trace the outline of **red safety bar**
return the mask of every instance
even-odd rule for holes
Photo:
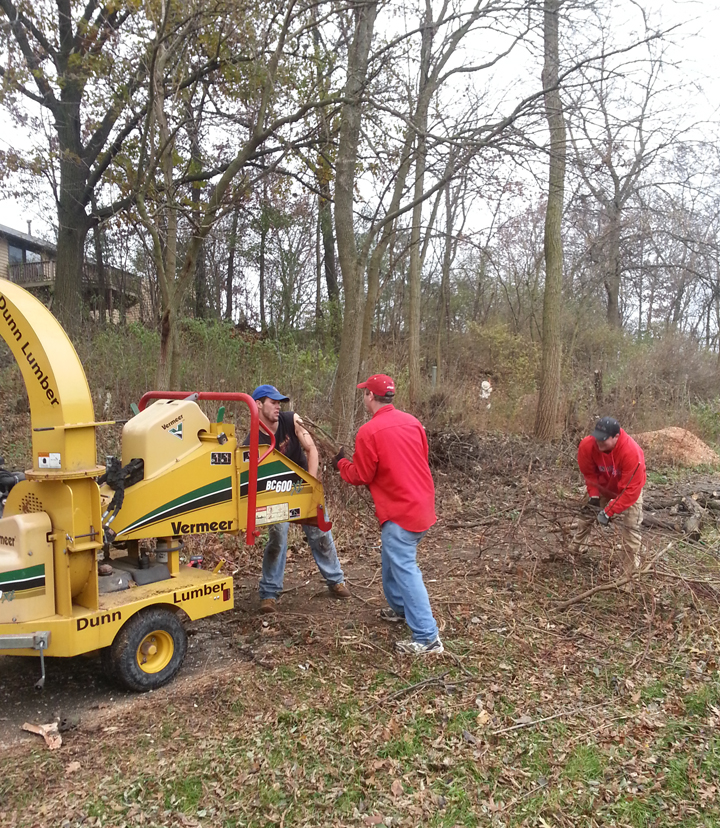
[[[248,484],[248,509],[246,533],[246,541],[248,545],[254,545],[255,540],[260,534],[255,525],[257,493],[257,479],[258,465],[275,449],[275,435],[259,419],[256,403],[250,395],[239,392],[190,392],[168,391],[149,391],[142,396],[138,405],[140,411],[145,410],[148,400],[161,399],[184,399],[193,398],[199,400],[226,401],[242,401],[249,407],[251,421],[250,432],[250,450]],[[270,446],[265,453],[258,459],[259,437],[259,427],[263,428],[270,438]]]
[[[325,511],[323,506],[317,506],[317,525],[321,530],[326,532],[331,530],[332,526],[332,522],[326,519]]]

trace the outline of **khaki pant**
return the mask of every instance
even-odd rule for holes
[[[640,530],[640,525],[642,521],[642,511],[643,495],[642,490],[637,501],[627,509],[618,515],[612,518],[612,523],[620,523],[621,535],[621,553],[624,572],[629,574],[639,567],[641,560],[642,536]],[[580,551],[587,546],[586,542],[593,525],[598,525],[596,516],[582,514],[578,519],[577,526],[573,539],[575,550]],[[600,497],[600,506],[603,510],[610,502],[608,498]]]

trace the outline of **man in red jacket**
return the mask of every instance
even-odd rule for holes
[[[622,523],[622,534],[623,566],[626,574],[631,574],[640,564],[642,508],[642,491],[647,478],[643,450],[620,426],[615,418],[603,417],[596,423],[595,430],[581,441],[578,451],[578,465],[585,479],[589,499],[583,508],[574,539],[577,550],[581,549],[595,521],[606,527],[612,519],[616,518]]]
[[[434,486],[428,462],[428,445],[424,428],[416,418],[394,408],[395,383],[388,375],[375,375],[357,386],[364,390],[363,404],[371,419],[358,430],[352,462],[346,459],[342,448],[332,463],[345,481],[355,486],[366,485],[370,490],[381,527],[382,550],[381,555],[383,588],[389,607],[381,611],[381,618],[390,621],[405,621],[412,632],[412,640],[397,642],[396,649],[401,653],[418,655],[442,653],[444,649],[416,557],[418,544],[426,532],[436,521],[434,502]]]

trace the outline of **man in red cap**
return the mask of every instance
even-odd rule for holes
[[[383,588],[389,607],[381,611],[381,618],[390,621],[406,621],[412,633],[412,640],[397,642],[395,647],[400,653],[421,655],[443,653],[443,647],[422,575],[417,563],[417,545],[427,531],[436,521],[434,502],[434,486],[428,462],[428,445],[424,428],[416,418],[394,407],[395,384],[391,377],[378,373],[356,387],[364,390],[363,404],[371,419],[358,430],[353,461],[346,459],[342,448],[332,462],[344,480],[353,485],[366,485],[370,490],[381,527],[382,549],[381,555]]]
[[[640,565],[642,506],[642,491],[647,478],[643,450],[620,426],[617,420],[611,417],[603,417],[597,422],[593,432],[581,441],[578,451],[578,465],[585,479],[588,499],[583,508],[583,514],[579,519],[574,539],[576,552],[582,549],[595,521],[606,527],[616,517],[622,526],[622,545],[624,570],[629,576]]]

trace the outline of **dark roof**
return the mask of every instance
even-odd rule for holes
[[[56,245],[41,238],[32,236],[26,233],[21,232],[0,224],[0,234],[5,236],[9,239],[20,242],[27,248],[52,252],[56,252]]]

